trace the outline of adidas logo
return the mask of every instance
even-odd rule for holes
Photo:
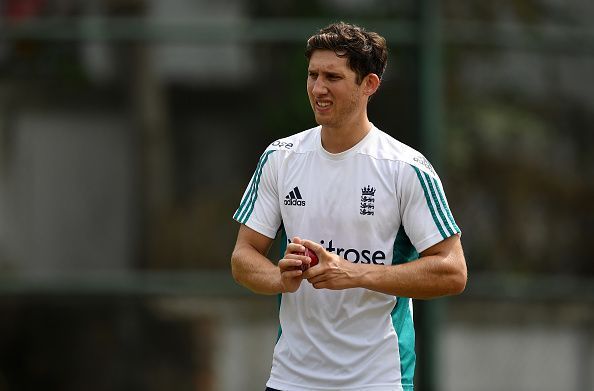
[[[305,206],[305,201],[302,196],[297,186],[285,197],[284,204],[284,205],[303,206]]]

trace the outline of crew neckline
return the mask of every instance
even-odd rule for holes
[[[342,160],[352,155],[357,153],[361,148],[370,138],[373,132],[375,134],[375,127],[372,122],[369,132],[356,144],[347,150],[342,152],[336,153],[332,153],[328,151],[323,147],[321,137],[321,131],[322,127],[320,125],[318,132],[317,139],[318,137],[317,143],[319,147],[319,151],[322,156],[331,160]]]

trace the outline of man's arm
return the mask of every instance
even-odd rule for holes
[[[257,293],[264,294],[276,294],[286,292],[293,292],[297,290],[302,280],[301,264],[306,261],[307,257],[298,254],[302,252],[303,247],[299,243],[299,239],[288,245],[283,259],[280,260],[278,266],[273,264],[266,256],[274,240],[242,224],[239,229],[236,244],[231,259],[232,276],[240,284]]]
[[[453,235],[422,252],[419,259],[407,263],[396,265],[373,265],[353,264],[339,257],[335,254],[327,252],[321,245],[310,241],[305,241],[304,245],[315,251],[320,261],[318,265],[307,270],[303,277],[308,279],[316,288],[341,289],[360,287],[396,296],[423,299],[458,294],[465,289],[467,277],[467,269],[459,235]]]

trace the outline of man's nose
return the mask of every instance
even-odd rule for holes
[[[326,94],[328,90],[324,82],[321,78],[317,78],[314,82],[314,84],[312,90],[312,94],[317,96],[321,95]]]

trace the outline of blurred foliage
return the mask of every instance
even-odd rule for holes
[[[578,138],[568,138],[545,113],[539,113],[511,104],[503,99],[498,101],[476,101],[465,104],[462,109],[455,111],[449,124],[448,179],[452,186],[447,190],[457,207],[463,226],[468,228],[465,232],[465,242],[474,270],[531,273],[593,273],[592,265],[582,243],[587,242],[594,212],[588,200],[594,197],[593,177],[580,172],[580,161],[585,159],[579,152]]]
[[[160,269],[227,267],[236,227],[230,219],[263,149],[273,140],[315,126],[305,91],[306,62],[303,53],[306,35],[301,43],[265,41],[249,43],[249,58],[243,58],[254,67],[245,80],[235,83],[169,81],[147,71],[149,52],[159,47],[153,41],[103,43],[114,72],[99,80],[89,73],[86,42],[25,39],[4,42],[0,60],[0,82],[5,88],[1,98],[3,167],[8,165],[19,115],[34,107],[76,111],[86,107],[132,118],[130,136],[137,143],[130,152],[137,167],[136,200],[140,206],[136,222],[141,228],[136,266]],[[593,223],[592,197],[594,157],[592,131],[594,98],[592,91],[575,92],[580,71],[586,82],[589,60],[579,54],[548,52],[545,45],[536,53],[502,45],[468,46],[447,40],[449,23],[464,21],[487,26],[505,25],[555,27],[585,23],[588,5],[576,0],[564,8],[553,2],[508,0],[496,3],[443,1],[445,107],[444,140],[445,161],[437,163],[452,207],[462,228],[470,266],[473,270],[521,272],[594,273],[585,245]],[[390,42],[390,59],[383,83],[369,108],[372,121],[380,128],[413,147],[423,150],[418,132],[420,118],[426,113],[419,113],[419,55],[414,39]],[[259,0],[241,3],[247,18],[302,18],[321,21],[342,19],[365,23],[416,22],[420,12],[417,2],[312,0],[283,2]],[[147,183],[151,183],[151,138],[143,128],[154,116],[151,107],[165,120],[154,129],[168,142],[161,145],[161,156],[171,156],[171,169],[162,183],[171,183],[171,198],[157,209],[146,207]],[[56,3],[39,1],[30,18],[84,16],[88,9],[73,2]],[[106,2],[94,11],[109,16],[147,16],[152,8],[144,1]],[[139,106],[137,100],[148,91],[156,97],[156,106]],[[150,90],[138,86],[140,71],[149,72]]]

